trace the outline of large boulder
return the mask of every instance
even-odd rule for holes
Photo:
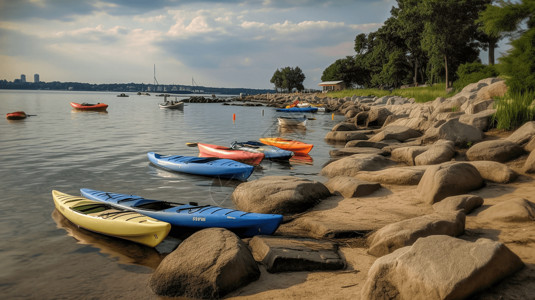
[[[367,140],[368,136],[362,132],[360,131],[331,131],[326,134],[325,139],[325,140],[340,143],[347,143],[348,141],[357,140]]]
[[[468,101],[465,103],[466,107],[461,107],[462,110],[464,110],[465,114],[471,114],[471,115],[479,113],[486,110],[493,109],[494,104],[494,100],[492,99],[488,99],[482,100],[476,99],[473,101]]]
[[[398,162],[402,162],[410,166],[416,165],[415,164],[415,158],[429,149],[429,146],[409,146],[405,147],[402,147],[394,149],[391,152],[391,159],[394,161]]]
[[[508,137],[507,136],[507,140],[511,141],[520,145],[522,145],[530,141],[531,138],[535,136],[535,121],[531,121],[526,123],[516,130]]]
[[[468,163],[460,162],[449,162],[438,165],[435,165],[428,167],[421,180],[417,188],[417,192],[420,196],[423,203],[433,204],[449,196],[463,194],[479,188],[483,187],[484,182],[480,174],[475,167]]]
[[[426,131],[421,139],[425,142],[433,142],[442,139],[453,141],[457,146],[465,146],[469,144],[474,144],[482,140],[483,134],[481,130],[473,126],[462,123],[455,119],[449,119],[451,120],[437,122]]]
[[[531,222],[535,221],[535,203],[534,203],[522,198],[515,198],[494,205],[477,215],[478,219],[485,220],[491,222],[499,221],[506,222]]]
[[[386,140],[397,140],[403,142],[409,139],[420,137],[422,134],[415,130],[408,127],[400,126],[390,125],[387,126],[380,132],[370,138],[369,141],[374,142],[380,142]]]
[[[476,127],[477,128],[482,131],[486,131],[490,128],[492,116],[496,113],[496,109],[488,109],[483,111],[482,111],[475,114],[465,114],[459,117],[459,122]]]
[[[388,152],[384,150],[379,149],[370,147],[343,147],[345,148],[334,149],[329,151],[329,155],[333,158],[337,158],[344,157],[356,154],[375,154],[382,155],[384,156],[388,154]]]
[[[476,98],[476,102],[484,101],[487,100],[491,100],[497,97],[502,97],[506,94],[507,90],[507,86],[505,82],[506,81],[497,81],[481,88],[477,93]]]
[[[166,256],[159,265],[150,278],[150,286],[153,291],[160,296],[198,298],[207,299],[220,298],[226,294],[259,278],[260,272],[256,262],[248,248],[234,233],[222,228],[212,228],[199,231],[195,233],[181,243],[176,250]]]
[[[328,188],[320,182],[291,176],[266,176],[256,180],[242,183],[236,187],[231,197],[237,209],[250,212],[263,213],[270,213],[289,214],[302,212],[316,205],[321,200],[331,195]]]
[[[321,175],[328,177],[333,177],[343,175],[349,176],[353,176],[362,171],[374,171],[382,169],[389,166],[394,163],[381,155],[373,154],[355,154],[338,160],[331,163],[325,166],[321,171]]]
[[[345,268],[345,262],[339,254],[337,245],[331,242],[300,238],[290,238],[266,236],[255,236],[249,242],[254,258],[265,266],[267,271],[272,273],[279,272],[316,271],[323,270],[338,270]]]
[[[388,116],[392,114],[387,108],[374,106],[370,108],[371,109],[367,112],[368,116],[366,126],[382,126],[386,120]]]
[[[464,232],[465,224],[465,214],[461,212],[447,212],[443,213],[436,213],[413,218],[390,224],[380,229],[371,235],[367,239],[369,247],[368,253],[378,257],[388,254],[400,248],[411,245],[419,238],[434,235],[443,235],[456,236],[460,235]]]
[[[438,299],[465,299],[477,292],[484,290],[521,269],[524,265],[520,258],[502,243],[486,239],[480,239],[475,242],[470,242],[444,235],[436,235],[418,239],[413,245],[399,249],[390,254],[377,259],[369,270],[367,279],[361,291],[361,299],[413,299],[417,300]]]
[[[368,181],[381,183],[382,184],[405,185],[417,185],[420,181],[427,167],[418,166],[416,167],[411,166],[409,167],[395,167],[377,171],[362,171],[356,174],[355,178]]]
[[[512,182],[517,179],[518,175],[517,173],[506,165],[498,162],[490,161],[472,161],[467,163],[469,163],[475,167],[478,171],[483,179],[491,182],[502,183],[508,183]]]
[[[531,152],[524,164],[523,169],[524,172],[529,173],[535,173],[535,151],[531,151]]]
[[[347,176],[338,176],[328,180],[326,184],[325,184],[332,194],[338,193],[346,198],[361,197],[368,195],[378,190],[382,186],[378,183],[370,182],[362,180],[357,179],[353,177]]]
[[[468,214],[475,209],[479,207],[483,204],[484,200],[479,196],[468,194],[463,195],[451,196],[444,199],[437,203],[433,204],[433,208],[436,212],[440,213],[453,212],[460,210],[467,214]]]
[[[414,165],[427,165],[438,164],[449,161],[452,159],[455,154],[455,149],[453,141],[443,140],[438,140],[435,144],[431,146],[424,152],[418,155],[414,159]]]
[[[374,148],[381,149],[389,145],[388,143],[382,142],[373,142],[362,140],[354,140],[346,143],[345,147],[348,148],[355,147]]]
[[[523,154],[523,149],[517,144],[507,140],[503,139],[498,139],[496,140],[492,140],[480,142],[472,146],[466,153],[467,158],[472,161],[477,161],[484,160],[489,161],[506,162],[516,158]]]
[[[346,122],[342,122],[337,124],[332,128],[332,131],[356,131],[357,129],[357,127],[352,123]]]

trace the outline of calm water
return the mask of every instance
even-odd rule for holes
[[[217,104],[186,104],[183,110],[160,110],[157,103],[164,101],[161,97],[131,95],[127,98],[116,97],[117,93],[32,91],[0,91],[0,110],[2,114],[19,110],[35,115],[20,121],[0,120],[0,200],[0,293],[4,299],[13,298],[131,298],[133,294],[142,298],[152,294],[146,285],[135,282],[136,278],[150,274],[159,261],[162,253],[169,252],[179,241],[171,237],[158,246],[156,250],[91,233],[74,226],[55,212],[51,193],[53,189],[75,195],[84,187],[113,192],[134,194],[150,198],[184,203],[190,201],[227,207],[233,207],[230,195],[239,182],[221,180],[164,171],[149,164],[145,153],[152,151],[163,154],[198,155],[197,148],[186,147],[185,142],[201,142],[226,145],[235,140],[256,140],[264,136],[281,136],[315,144],[310,154],[311,161],[292,161],[287,164],[264,161],[248,180],[270,175],[292,175],[325,181],[318,173],[329,159],[328,152],[335,147],[324,142],[324,135],[343,117],[320,113],[307,116],[317,118],[308,122],[307,130],[281,130],[277,125],[275,108],[232,106]],[[70,102],[109,103],[108,112],[78,112],[71,109]],[[236,122],[232,121],[232,114],[236,114]]]

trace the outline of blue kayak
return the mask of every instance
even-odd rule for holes
[[[286,108],[282,108],[276,109],[276,111],[283,112],[298,112],[302,113],[311,112],[317,112],[319,108],[315,107],[299,107],[295,106],[297,107]]]
[[[235,149],[252,152],[259,152],[264,153],[266,159],[279,160],[288,160],[294,155],[292,151],[284,150],[274,146],[267,145],[263,143],[255,141],[239,142],[235,141],[230,144],[231,149]]]
[[[173,171],[198,175],[240,180],[245,182],[252,173],[255,167],[229,159],[223,159],[211,157],[201,157],[174,155],[164,156],[150,151],[147,155],[150,162],[159,167]]]
[[[274,214],[268,214],[252,213],[231,209],[208,205],[184,204],[155,200],[148,199],[138,196],[125,194],[113,193],[82,188],[81,195],[89,199],[105,203],[123,209],[131,210],[162,221],[167,222],[174,226],[196,229],[215,227],[225,228],[233,231],[239,235],[244,237],[248,237],[256,235],[269,235],[275,232],[282,220],[282,215]]]

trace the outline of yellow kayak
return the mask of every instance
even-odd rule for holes
[[[153,247],[159,244],[167,236],[172,226],[168,222],[163,222],[135,212],[117,209],[107,204],[95,201],[82,197],[69,195],[53,189],[52,194],[56,209],[69,220],[75,224],[88,230],[107,235],[132,241]]]

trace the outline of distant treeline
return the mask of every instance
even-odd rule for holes
[[[96,84],[73,82],[41,82],[37,83],[29,82],[24,83],[17,80],[13,82],[5,80],[0,80],[0,89],[16,89],[39,90],[58,90],[81,91],[101,91],[124,92],[138,92],[163,93],[193,93],[214,94],[237,95],[241,93],[251,95],[269,93],[275,93],[274,89],[259,89],[237,88],[224,88],[197,86],[173,85],[157,85],[149,84],[127,83],[101,84]]]

